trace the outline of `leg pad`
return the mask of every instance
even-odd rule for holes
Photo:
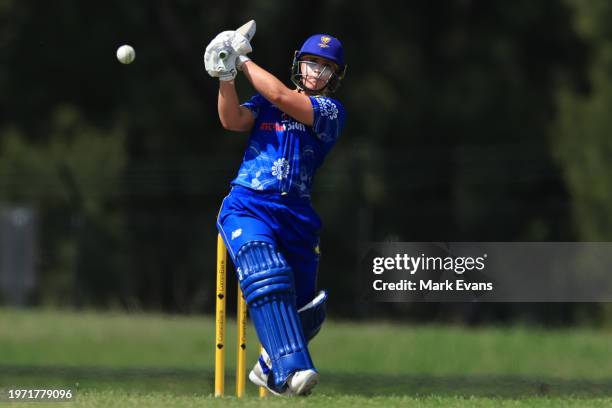
[[[283,256],[272,244],[265,242],[248,242],[241,247],[236,256],[236,265],[242,291],[249,307],[250,315],[261,342],[271,358],[274,387],[280,390],[284,389],[288,376],[297,371],[314,369],[306,344],[301,322],[296,307],[294,286],[292,272]]]

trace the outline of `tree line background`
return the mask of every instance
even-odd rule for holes
[[[609,241],[612,237],[612,116],[609,111],[612,101],[612,4],[603,0],[478,1],[470,0],[408,1],[330,1],[304,8],[303,3],[259,0],[209,4],[192,0],[123,2],[0,0],[0,206],[33,208],[37,221],[36,289],[30,294],[30,304],[209,314],[213,310],[217,210],[239,165],[248,135],[223,131],[216,112],[217,83],[204,72],[202,56],[206,44],[220,31],[235,28],[252,18],[258,22],[251,58],[287,83],[293,53],[310,34],[323,32],[338,36],[345,46],[349,72],[337,95],[348,111],[347,129],[317,176],[312,202],[324,221],[319,286],[330,289],[330,314],[347,318],[401,318],[419,321],[498,322],[521,320],[558,324],[610,321],[610,308],[600,304],[363,304],[357,295],[358,241]],[[136,47],[136,63],[125,67],[115,60],[115,49],[124,42]],[[244,100],[254,92],[244,78],[239,78],[239,94]]]

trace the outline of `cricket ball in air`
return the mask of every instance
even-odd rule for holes
[[[134,48],[129,45],[121,45],[117,50],[116,54],[118,61],[122,63],[123,64],[131,64],[135,59],[135,52]]]

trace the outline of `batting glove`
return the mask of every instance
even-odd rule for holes
[[[216,36],[207,46],[204,56],[204,60],[205,68],[211,77],[218,77],[220,80],[227,81],[234,79],[237,73],[236,68],[237,57],[243,56],[253,50],[248,40],[241,34],[235,31],[224,31]]]

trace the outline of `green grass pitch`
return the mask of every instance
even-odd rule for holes
[[[315,406],[354,407],[384,406],[437,407],[612,407],[612,332],[605,330],[576,329],[548,330],[523,327],[470,329],[461,327],[400,325],[395,323],[357,323],[327,322],[319,336],[311,343],[311,351],[322,379],[312,396],[305,398],[267,398],[265,402],[258,399],[256,387],[247,382],[247,395],[242,401],[231,397],[234,391],[235,337],[234,322],[228,320],[226,376],[226,398],[213,399],[214,345],[214,321],[207,317],[185,317],[139,314],[95,313],[0,309],[0,388],[73,388],[76,394],[75,402],[53,403],[54,407],[98,407],[117,406],[140,407]],[[248,362],[254,364],[257,348],[253,329],[249,333]],[[0,406],[40,406],[39,402],[29,403],[0,401]]]

